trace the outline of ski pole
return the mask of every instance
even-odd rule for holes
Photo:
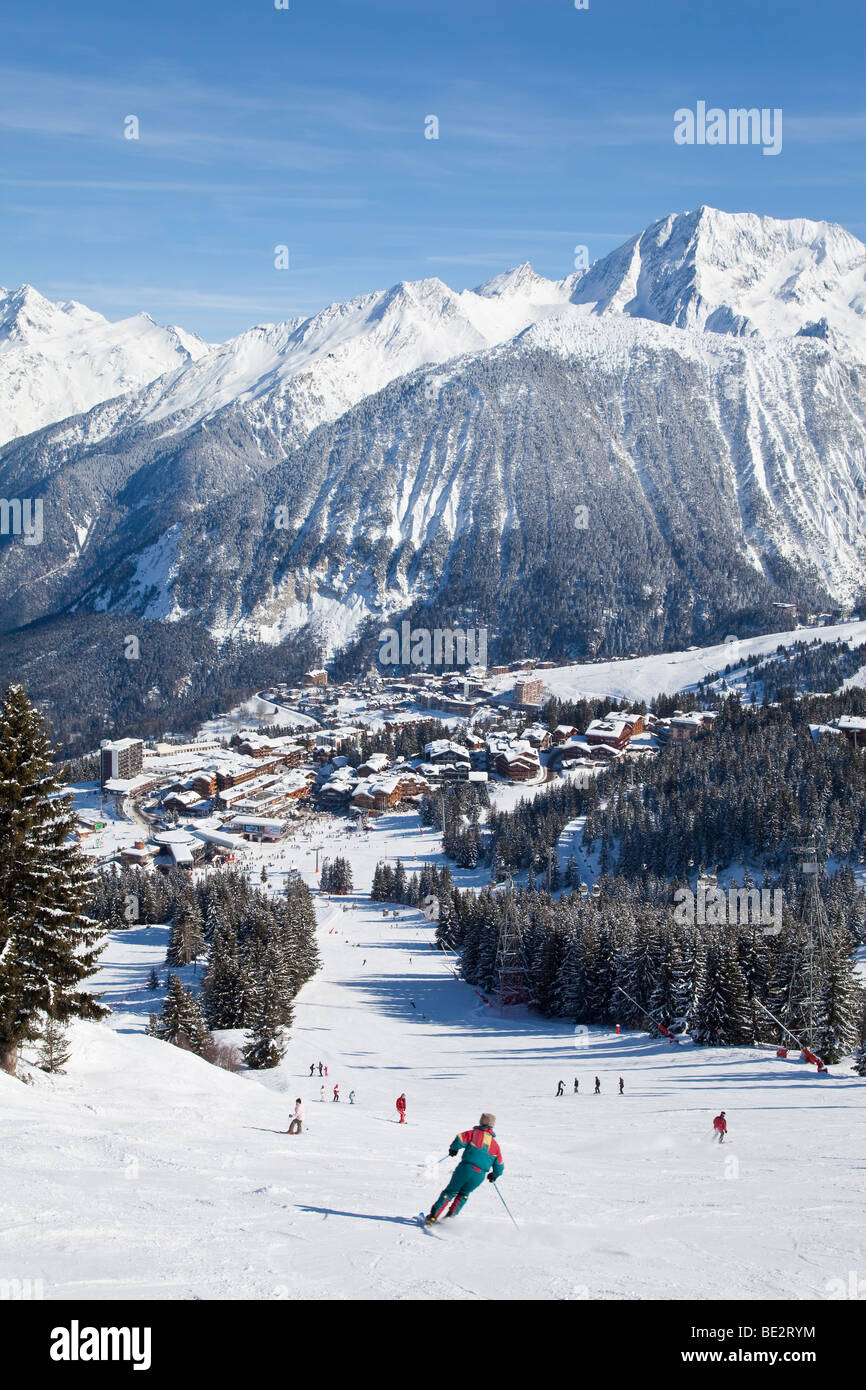
[[[511,1213],[505,1200],[495,1182],[493,1186],[504,1206],[510,1218],[517,1229],[519,1229],[518,1224]]]

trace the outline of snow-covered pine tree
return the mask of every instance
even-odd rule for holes
[[[187,966],[204,953],[205,941],[202,915],[193,886],[189,882],[184,887],[178,899],[173,919],[166,956],[166,964],[176,968]]]
[[[200,1006],[195,996],[185,989],[177,975],[169,975],[165,1002],[153,1036],[179,1046],[186,1042],[193,1051],[201,1056],[206,1052],[212,1041],[204,1020]]]
[[[811,1046],[825,1063],[834,1063],[852,1052],[857,1042],[862,993],[854,969],[852,943],[838,931],[830,937],[825,952],[825,969],[816,1011],[816,1031]]]
[[[214,936],[209,964],[202,985],[202,1006],[208,1025],[212,1028],[235,1028],[243,1025],[243,986],[237,935],[233,927],[226,924],[217,929]]]
[[[268,1069],[277,1065],[286,1051],[286,1042],[283,1031],[282,1008],[278,992],[266,978],[260,978],[253,988],[247,1011],[248,1037],[243,1052],[244,1061],[252,1069]]]
[[[64,784],[51,762],[52,751],[42,720],[19,684],[8,687],[0,703],[0,988],[0,1068],[14,1075],[18,1045],[35,1033],[39,1012],[49,1012],[60,1024],[74,1017],[102,1018],[108,1011],[91,992],[78,988],[94,972],[104,942],[104,928],[82,915],[94,891],[94,874],[81,849],[70,840],[75,826],[69,797],[60,794]]]

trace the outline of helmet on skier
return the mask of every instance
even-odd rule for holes
[[[487,1127],[492,1128],[495,1123],[495,1116],[489,1113],[483,1112],[480,1118],[479,1125],[482,1127]]]

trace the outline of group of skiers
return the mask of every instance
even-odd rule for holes
[[[448,1183],[434,1203],[425,1219],[426,1224],[433,1224],[444,1216],[451,1218],[457,1216],[472,1193],[485,1178],[492,1183],[496,1182],[504,1170],[502,1152],[494,1132],[495,1116],[488,1112],[483,1112],[476,1127],[457,1133],[449,1148],[449,1156],[456,1157],[460,1150],[464,1152]],[[301,1134],[304,1116],[304,1102],[298,1097],[287,1134]],[[725,1110],[713,1118],[713,1129],[720,1143],[724,1142],[727,1131]],[[396,1102],[399,1123],[406,1123],[406,1093],[401,1093]],[[333,1101],[339,1101],[339,1083],[333,1089]],[[594,1093],[601,1094],[600,1080],[596,1075]],[[564,1081],[558,1083],[557,1096],[564,1095]],[[619,1077],[619,1095],[624,1094],[624,1079]],[[579,1080],[574,1077],[574,1094],[579,1093]],[[355,1093],[350,1090],[349,1102],[354,1105]],[[320,1092],[320,1101],[325,1099],[324,1084]]]
[[[565,1091],[565,1083],[561,1078],[557,1085],[556,1097],[563,1095]],[[601,1094],[601,1082],[598,1076],[594,1077],[594,1094]],[[620,1076],[618,1080],[618,1094],[624,1095],[624,1079]],[[573,1087],[573,1094],[579,1094],[579,1079],[575,1076]]]

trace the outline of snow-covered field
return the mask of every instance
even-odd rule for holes
[[[649,701],[659,694],[673,694],[691,689],[707,675],[744,661],[750,656],[774,653],[779,646],[790,647],[799,642],[826,642],[845,641],[851,648],[866,642],[866,621],[854,621],[834,625],[806,627],[738,640],[732,662],[732,648],[727,643],[618,661],[594,663],[580,663],[539,672],[544,688],[560,699],[575,699],[585,696],[606,696],[627,701]],[[514,675],[491,678],[490,684],[506,691],[514,683]],[[845,684],[857,683],[855,676]]]
[[[822,1080],[811,1069],[757,1050],[709,1051],[596,1028],[584,1033],[528,1015],[500,1018],[452,974],[453,962],[431,947],[432,929],[418,913],[401,908],[398,921],[364,898],[319,903],[322,970],[299,995],[291,1045],[278,1070],[234,1076],[141,1033],[155,997],[144,988],[149,967],[164,960],[166,928],[136,928],[111,940],[100,980],[115,1011],[109,1023],[75,1025],[73,1056],[65,1077],[36,1073],[33,1087],[1,1075],[3,1181],[0,1199],[0,1279],[42,1279],[45,1298],[365,1299],[815,1299],[864,1264],[862,1143],[863,1083],[839,1067]],[[447,1144],[485,1109],[494,1111],[507,1169],[500,1187],[520,1226],[515,1230],[495,1192],[484,1183],[457,1221],[425,1232],[416,1222],[451,1172]],[[720,1107],[727,1110],[731,1143],[719,1148],[711,1138],[711,1119]],[[304,1135],[283,1135],[297,1095],[308,1107]],[[408,1124],[399,1127],[394,1102],[402,1090],[408,1097]],[[308,1076],[311,1061],[328,1065],[327,1082]],[[343,1100],[329,1099],[337,1081]]]

